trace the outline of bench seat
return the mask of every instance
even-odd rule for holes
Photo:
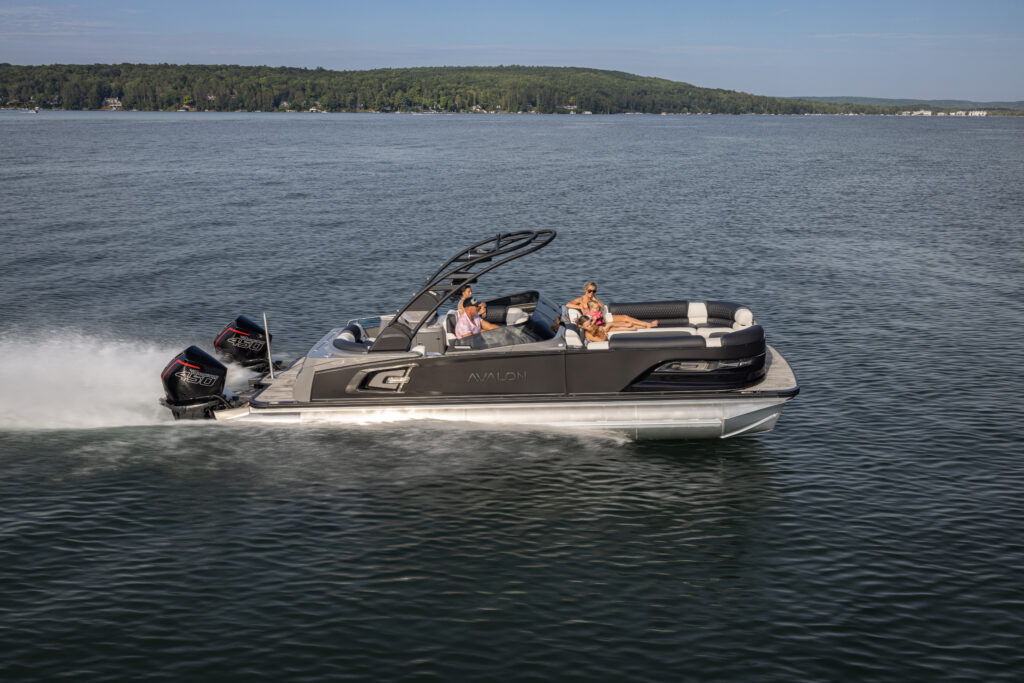
[[[707,302],[666,301],[606,305],[605,318],[612,323],[616,313],[647,321],[659,320],[659,327],[630,330],[615,330],[608,333],[608,340],[603,342],[585,342],[583,332],[577,325],[582,312],[562,306],[562,318],[565,329],[564,337],[569,348],[584,348],[596,351],[609,349],[675,346],[679,348],[716,349],[727,347],[752,347],[763,343],[763,331],[755,322],[749,308],[731,302],[715,301]]]

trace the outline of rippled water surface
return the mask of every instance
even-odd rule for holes
[[[690,117],[262,115],[0,112],[0,240],[0,680],[431,680],[1019,680],[1024,674],[1024,438],[1023,401],[1024,121],[826,117]],[[549,248],[486,278],[483,296],[535,287],[562,301],[594,277],[608,300],[723,298],[746,303],[797,371],[803,388],[771,434],[720,442],[634,443],[610,436],[428,425],[348,428],[275,428],[173,423],[156,403],[162,366],[190,342],[205,345],[234,315],[269,313],[277,353],[299,355],[328,328],[358,315],[395,309],[449,253],[499,230],[554,227],[560,236]]]

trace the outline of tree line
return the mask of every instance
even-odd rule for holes
[[[454,112],[483,111],[556,113],[589,112],[596,114],[637,113],[814,114],[860,113],[871,114],[896,113],[900,108],[848,103],[813,102],[760,96],[729,90],[702,88],[686,83],[613,71],[568,67],[432,67],[351,71],[258,66],[216,65],[118,64],[20,66],[0,63],[0,105],[74,110],[99,109],[116,99],[124,109],[145,110],[273,111],[291,109],[348,112],[373,111],[421,111]]]

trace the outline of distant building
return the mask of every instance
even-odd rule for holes
[[[974,110],[968,111],[960,110],[949,112],[933,112],[929,110],[919,110],[917,111],[904,111],[899,114],[903,116],[933,116],[931,115],[940,116],[964,117],[971,116],[987,116],[987,110]]]
[[[112,110],[119,110],[122,108],[122,104],[119,98],[113,97],[115,98],[105,98],[103,101],[103,108],[108,108]]]

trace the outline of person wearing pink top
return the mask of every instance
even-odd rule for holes
[[[481,304],[472,298],[467,298],[462,301],[460,308],[461,308],[455,328],[455,336],[460,339],[482,331],[495,329],[499,326],[484,319],[480,314]]]
[[[592,298],[589,302],[588,306],[589,310],[584,311],[585,316],[591,318],[598,328],[607,327],[607,331],[618,329],[632,330],[633,329],[644,329],[658,326],[659,322],[658,320],[648,323],[626,315],[620,314],[615,314],[612,322],[607,322],[604,317],[603,312],[603,307],[598,300]]]

